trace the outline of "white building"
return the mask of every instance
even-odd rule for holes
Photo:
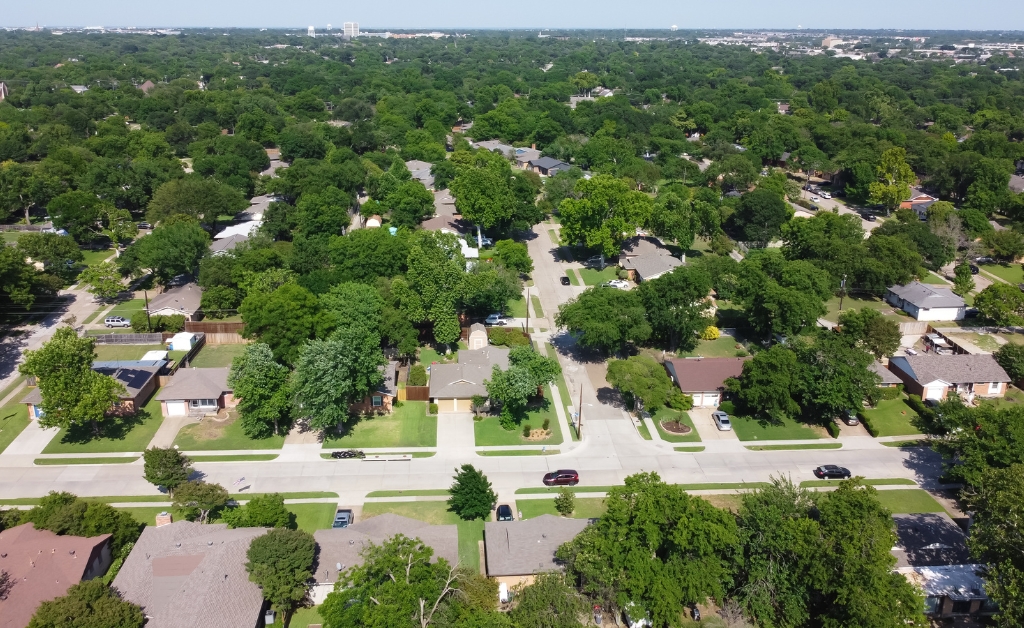
[[[966,308],[964,300],[949,289],[915,281],[905,285],[890,286],[886,295],[886,301],[905,312],[910,316],[920,321],[949,321],[962,320],[965,316]]]
[[[314,26],[310,25],[308,28],[307,32],[307,36],[311,37],[315,37],[315,30]]]
[[[345,22],[343,26],[343,36],[351,38],[357,37],[360,35],[359,26],[358,22]]]

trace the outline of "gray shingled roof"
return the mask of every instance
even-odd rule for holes
[[[509,365],[508,355],[509,349],[501,347],[490,346],[477,350],[463,350],[459,352],[459,362],[455,364],[431,364],[429,395],[433,398],[456,398],[465,399],[477,395],[487,395],[483,382],[491,377],[493,366],[497,365],[502,369],[507,369]]]
[[[181,368],[171,377],[169,382],[156,395],[156,400],[173,400],[214,399],[219,398],[223,393],[233,390],[226,384],[230,368],[226,367],[218,368],[192,368]]]
[[[967,536],[959,526],[945,513],[918,513],[916,514],[893,514],[898,542],[891,552],[897,559],[897,568],[962,564],[969,562],[970,556],[967,546]]]
[[[911,376],[920,384],[926,384],[938,380],[951,384],[1010,382],[1010,378],[992,355],[982,354],[937,355],[933,354],[924,354],[915,356],[897,356],[890,359],[890,368],[895,367]]]
[[[154,312],[166,308],[190,315],[196,312],[200,307],[202,292],[196,283],[188,283],[163,292],[149,300],[149,311]]]
[[[670,255],[666,252],[661,252],[627,258],[621,262],[622,268],[634,270],[639,280],[650,280],[673,270],[683,265],[681,260]]]
[[[257,624],[263,605],[263,596],[259,587],[249,580],[245,567],[247,551],[251,540],[267,532],[267,528],[247,528],[229,529],[223,524],[202,524],[181,521],[159,527],[147,526],[113,582],[124,598],[143,607],[147,628],[192,628],[200,626],[223,628],[252,628]]]
[[[487,575],[491,577],[525,575],[556,570],[561,568],[553,555],[560,545],[573,539],[591,522],[586,519],[568,519],[546,514],[532,519],[508,522],[486,522],[484,531],[487,569]]]
[[[566,169],[570,168],[570,165],[559,160],[549,157],[540,157],[542,158],[531,160],[529,163],[530,166],[537,167],[547,170],[563,167]]]
[[[337,581],[340,563],[342,570],[361,564],[363,560],[360,554],[370,543],[378,545],[398,534],[414,539],[418,539],[434,550],[434,559],[445,558],[452,566],[458,562],[458,531],[456,525],[433,525],[398,515],[389,513],[373,517],[353,524],[346,528],[318,530],[313,533],[319,547],[318,568],[314,575],[317,583],[333,583]]]
[[[225,238],[214,240],[209,247],[211,253],[220,253],[232,250],[239,244],[248,240],[249,236],[242,234],[234,234]]]
[[[964,307],[965,303],[963,299],[953,293],[950,289],[921,283],[916,281],[904,285],[891,286],[888,290],[904,301],[923,309]]]
[[[112,377],[125,386],[127,393],[120,398],[125,399],[134,399],[163,368],[164,362],[159,360],[160,364],[156,366],[114,365],[108,362],[94,362],[92,369],[98,373]],[[37,387],[33,387],[29,393],[22,399],[21,403],[38,405],[42,402],[41,393]]]
[[[381,384],[377,387],[377,392],[391,396],[396,397],[398,393],[396,380],[397,376],[397,372],[399,364],[395,361],[391,361],[380,368],[384,377]]]
[[[876,361],[869,366],[870,370],[878,375],[881,379],[880,384],[884,385],[899,384],[903,381],[895,374],[880,363],[880,362]]]

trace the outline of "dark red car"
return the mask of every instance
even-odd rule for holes
[[[544,474],[543,483],[548,486],[576,486],[579,482],[579,474],[574,470],[560,470]]]

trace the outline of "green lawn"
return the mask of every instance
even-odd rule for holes
[[[0,408],[0,454],[4,451],[7,447],[28,425],[30,421],[26,404],[19,403],[22,398],[29,393],[27,388],[19,392],[12,401]]]
[[[673,451],[691,453],[696,453],[701,452],[705,450],[705,446],[684,446],[682,447],[675,447]]]
[[[453,513],[448,511],[447,503],[443,501],[432,501],[430,502],[373,502],[364,504],[362,517],[363,521],[379,514],[392,513],[437,525],[456,524],[459,529],[459,557],[460,563],[475,570],[479,564],[479,551],[477,541],[482,540],[483,521],[464,522]]]
[[[516,502],[517,508],[522,514],[522,520],[534,518],[544,514],[559,516],[554,504],[554,499],[523,499]],[[571,518],[597,518],[603,516],[607,508],[604,498],[575,498],[575,508]]]
[[[537,487],[521,488],[516,490],[514,494],[557,494],[564,488],[574,493],[607,493],[616,486],[586,486],[564,487],[548,487]]]
[[[977,398],[980,402],[991,405],[997,408],[1009,406],[1015,406],[1024,403],[1024,392],[1010,384],[1003,398],[994,398],[990,399],[982,398]]]
[[[924,276],[920,281],[923,283],[928,284],[938,285],[948,287],[950,284],[939,276],[932,272],[927,272]]]
[[[574,269],[567,269],[566,275],[569,279],[570,285],[575,286],[580,286],[580,281],[578,276]]]
[[[38,458],[34,460],[34,464],[39,466],[97,464],[125,464],[134,462],[139,459],[136,457],[82,457],[80,458],[72,457],[66,458]]]
[[[524,297],[520,296],[518,298],[510,299],[507,304],[505,313],[508,316],[515,318],[526,318],[527,312],[526,301]]]
[[[881,311],[893,311],[893,313],[887,313],[884,317],[901,322],[912,322],[915,320],[903,314],[900,310],[895,310],[891,305],[879,298],[846,296],[842,301],[843,309],[861,309],[865,308],[874,309]],[[838,321],[839,313],[839,305],[840,301],[839,297],[834,297],[826,302],[827,312],[822,318],[834,322]]]
[[[552,455],[559,454],[561,450],[555,449],[549,449],[545,450],[496,450],[480,451],[475,453],[481,456],[499,457],[504,456],[531,456]]]
[[[617,279],[618,266],[606,266],[604,270],[598,270],[590,268],[578,269],[585,286],[592,286],[599,285],[610,280]]]
[[[578,437],[575,430],[571,425],[572,419],[568,409],[572,404],[572,398],[567,386],[564,373],[556,376],[556,384],[563,406],[567,419],[570,423],[570,436],[572,441],[577,441]],[[547,343],[544,343],[545,350],[548,357],[557,359],[557,353],[553,346]]]
[[[166,346],[160,345],[130,345],[108,344],[95,344],[96,361],[139,360],[147,351],[167,351]],[[176,352],[183,356],[185,352]]]
[[[915,481],[905,478],[889,478],[885,479],[867,479],[863,480],[864,484],[873,486],[894,485],[900,485],[917,486]],[[800,483],[800,487],[820,487],[837,486],[843,482],[843,480],[808,480]]]
[[[286,509],[295,515],[296,527],[311,534],[317,530],[331,528],[337,508],[337,504],[329,503],[304,503],[300,504],[287,504]]]
[[[233,358],[242,354],[246,346],[245,344],[231,344],[215,345],[205,344],[190,364],[189,366],[200,368],[225,367],[231,367]]]
[[[705,483],[683,484],[677,485],[685,491],[712,490],[731,490],[754,489],[766,488],[771,485],[766,482],[746,482],[744,483]]]
[[[252,439],[246,436],[242,430],[240,421],[236,420],[220,423],[209,420],[204,420],[197,424],[190,424],[183,427],[178,433],[172,444],[184,451],[242,450],[253,449],[280,449],[284,442],[284,436],[275,435],[261,440]]]
[[[968,333],[957,333],[948,335],[950,339],[955,341],[961,339],[972,344],[985,351],[993,353],[999,349],[1000,345],[994,334]]]
[[[405,401],[389,415],[372,416],[362,419],[348,430],[344,436],[332,436],[324,439],[323,446],[331,448],[425,447],[432,447],[437,445],[437,417],[426,415],[427,402],[419,401]]]
[[[7,386],[2,390],[0,390],[0,400],[4,399],[10,394],[23,382],[28,378],[24,375],[19,375]],[[22,396],[28,393],[22,393],[21,397]]]
[[[457,361],[457,350],[447,354],[442,354],[430,347],[420,347],[418,355],[418,362],[423,364],[427,367],[434,362],[443,363],[451,363]]]
[[[118,304],[108,312],[106,316],[120,316],[130,320],[132,315],[143,310],[145,306],[145,299],[131,299]]]
[[[367,498],[382,497],[399,497],[422,496],[448,496],[450,492],[446,489],[425,489],[423,490],[381,490],[369,492],[366,496]]]
[[[652,440],[652,436],[645,422],[640,422],[637,426],[637,430],[642,439],[647,440]]]
[[[863,409],[863,415],[871,433],[878,436],[916,435],[922,432],[913,424],[918,415],[906,402],[906,395],[902,395],[896,399],[879,401],[877,407]]]
[[[771,451],[794,450],[825,449],[841,449],[842,443],[810,443],[808,444],[774,445],[746,446],[746,449],[753,451]]]
[[[475,446],[498,446],[534,444],[539,445],[551,445],[563,443],[563,438],[553,405],[550,400],[550,391],[547,397],[540,402],[532,402],[528,410],[527,416],[516,430],[506,430],[502,428],[497,417],[493,416],[484,417],[478,421],[474,421]],[[542,440],[528,440],[522,436],[522,425],[528,424],[534,429],[541,429],[545,419],[549,419],[549,436]]]
[[[111,249],[97,250],[83,250],[82,251],[84,257],[83,264],[87,266],[91,266],[102,262],[113,255],[114,255],[115,251]]]
[[[731,408],[730,402],[724,402],[721,408],[729,414],[735,431],[739,440],[743,441],[762,440],[782,440],[815,439],[821,438],[818,433],[807,426],[792,419],[786,419],[778,423],[760,422],[752,418],[743,416],[735,416],[730,412]]]
[[[920,489],[896,489],[892,490],[880,490],[875,493],[881,505],[894,513],[940,513],[945,511],[941,504],[925,491]]]
[[[659,434],[664,441],[671,442],[701,442],[700,437],[687,413],[667,408],[660,408],[653,416],[654,421]],[[686,434],[677,434],[665,430],[661,424],[662,421],[671,422],[677,420],[690,427],[691,431]]]
[[[737,357],[737,351],[746,351],[741,346],[737,348],[738,340],[731,336],[722,335],[717,340],[701,340],[692,352],[685,353],[681,353],[679,357],[694,357],[698,356],[707,357]]]
[[[560,246],[558,235],[554,229],[548,229],[547,231],[550,239],[555,246]]]
[[[154,394],[132,422],[118,423],[111,424],[100,437],[92,437],[91,429],[77,430],[69,434],[67,430],[62,428],[41,453],[50,454],[71,454],[117,452],[140,452],[145,450],[163,421],[159,403]]]
[[[1024,282],[1024,271],[1020,264],[986,264],[980,266],[980,268],[1003,280],[1015,285]]]
[[[269,461],[277,458],[278,454],[252,454],[250,455],[194,455],[188,457],[194,462],[233,462],[256,461]]]
[[[544,316],[544,312],[539,297],[536,295],[531,295],[531,301],[533,308],[534,315],[539,318]]]
[[[146,525],[155,525],[155,517],[162,512],[170,512],[175,520],[180,519],[171,507],[136,507],[121,507],[116,509],[129,513],[138,523]]]
[[[889,447],[901,448],[908,447],[928,447],[930,444],[928,439],[914,439],[912,440],[906,440],[887,442],[883,442],[882,445]]]
[[[308,628],[309,625],[322,625],[323,621],[318,612],[318,607],[314,606],[309,608],[301,608],[295,611],[288,624],[288,628]]]

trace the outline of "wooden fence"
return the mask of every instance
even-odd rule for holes
[[[900,333],[905,336],[914,335],[922,335],[930,332],[931,327],[928,321],[918,321],[914,322],[899,323]]]
[[[234,333],[241,333],[246,323],[241,322],[196,321],[195,321],[186,321],[185,326],[185,331],[194,332],[200,332],[221,334]]]
[[[398,397],[400,401],[428,401],[430,397],[429,392],[429,386],[407,386],[398,390]]]
[[[243,337],[239,334],[235,332],[225,333],[205,332],[207,344],[215,345],[236,344],[246,344],[252,341]]]

